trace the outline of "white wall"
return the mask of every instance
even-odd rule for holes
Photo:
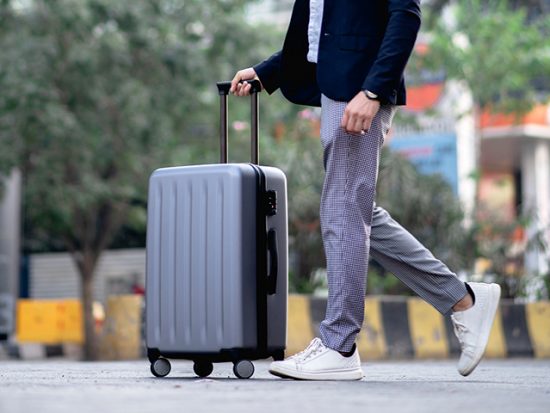
[[[528,229],[527,236],[532,237],[537,231],[542,231],[543,240],[550,246],[550,140],[542,139],[524,139],[522,147],[521,165],[522,169],[522,201],[524,212],[534,212],[536,216],[534,221]],[[525,266],[527,271],[533,274],[544,274],[549,271],[550,251],[545,251],[538,249],[534,249],[527,252],[525,258]]]
[[[80,279],[76,267],[68,253],[46,253],[30,255],[30,294],[31,298],[45,299],[50,298],[75,298],[80,296]],[[94,284],[94,298],[98,301],[105,302],[108,295],[113,294],[131,292],[131,286],[135,282],[145,286],[145,249],[125,249],[123,250],[108,250],[103,253],[96,269]]]
[[[465,212],[465,224],[468,228],[472,223],[476,199],[476,182],[472,175],[478,167],[477,163],[478,159],[478,136],[476,136],[476,131],[475,120],[473,110],[473,100],[472,95],[468,88],[455,81],[451,81],[448,86],[449,94],[454,102],[453,110],[456,118],[455,128],[457,140],[457,163],[458,185],[458,194]]]
[[[14,170],[10,176],[4,180],[4,193],[2,198],[0,198],[0,335],[10,334],[13,330],[14,310],[14,305],[15,299],[18,295],[19,256],[20,236],[20,213],[21,175],[19,171]]]

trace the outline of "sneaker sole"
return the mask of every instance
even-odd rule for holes
[[[286,378],[302,380],[335,381],[348,381],[361,380],[363,377],[363,373],[362,369],[344,370],[326,371],[318,373],[310,373],[293,370],[289,370],[282,368],[278,368],[276,369],[268,369],[271,374],[282,378]]]
[[[489,301],[487,309],[489,316],[485,320],[477,344],[478,351],[474,356],[472,363],[461,371],[459,368],[459,373],[464,376],[468,376],[477,366],[481,360],[484,354],[497,310],[502,288],[497,284],[490,284]]]

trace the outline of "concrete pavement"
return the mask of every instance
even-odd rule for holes
[[[284,380],[272,377],[267,370],[268,362],[255,362],[256,372],[251,380],[234,379],[231,363],[215,364],[213,376],[202,380],[194,376],[191,362],[178,361],[172,362],[172,371],[167,378],[158,379],[151,376],[148,361],[88,363],[51,359],[37,362],[0,361],[0,413],[74,413],[203,412],[335,412],[357,411],[366,412],[511,412],[550,412],[550,360],[517,359],[497,360],[485,360],[469,378],[463,378],[457,374],[454,361],[402,361],[364,363],[363,367],[366,377],[360,382],[311,382]]]

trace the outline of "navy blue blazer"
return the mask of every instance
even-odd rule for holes
[[[382,103],[401,105],[406,104],[406,93],[403,75],[404,69],[413,49],[421,21],[420,0],[324,0],[324,13],[322,22],[317,64],[307,62],[308,42],[309,0],[297,0],[294,5],[290,22],[282,50],[254,67],[266,91],[271,94],[279,87],[287,99],[298,104],[320,106],[321,93],[334,100],[348,102],[361,90],[369,90],[378,95]]]

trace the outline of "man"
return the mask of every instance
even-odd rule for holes
[[[497,284],[464,283],[374,202],[380,151],[397,106],[406,104],[406,97],[403,72],[414,45],[421,20],[419,0],[296,0],[288,30],[282,50],[256,66],[239,71],[233,79],[231,91],[238,96],[249,95],[250,86],[239,81],[257,78],[268,93],[273,93],[278,87],[291,102],[322,107],[321,124],[321,141],[324,151],[325,178],[322,195],[320,216],[323,241],[326,255],[329,292],[326,316],[320,327],[320,338],[315,338],[305,350],[283,361],[272,362],[270,373],[282,377],[317,380],[356,380],[364,377],[355,341],[363,322],[365,287],[369,251],[375,259],[443,314],[450,314],[462,349],[458,367],[460,373],[466,376],[473,371],[483,356],[500,296],[500,288]]]

